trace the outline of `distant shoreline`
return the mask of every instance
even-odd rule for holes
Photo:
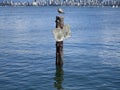
[[[106,7],[119,8],[120,6],[116,5],[106,6],[82,6],[70,5],[46,5],[42,6],[44,5],[34,6],[30,5],[32,6],[23,6],[19,5],[13,6],[8,5],[2,6],[0,4],[0,7],[48,7],[46,6],[53,7],[57,7],[58,6],[63,7],[61,6],[65,7],[63,6],[68,7],[92,7],[90,8],[95,7],[103,7],[101,8]]]
[[[105,7],[103,6],[107,7],[106,6],[116,7],[120,7],[120,1],[114,1],[116,2],[108,1],[110,2],[106,1],[98,1],[100,0],[94,1],[89,0],[87,1],[82,2],[84,1],[73,1],[75,0],[71,1],[72,0],[66,1],[67,0],[63,1],[59,1],[59,2],[56,0],[51,1],[51,0],[50,1],[46,1],[46,0],[44,2],[42,1],[38,1],[34,0],[33,2],[27,2],[29,1],[25,2],[23,2],[17,1],[19,2],[15,2],[11,1],[13,0],[9,1],[5,0],[7,1],[0,2],[0,6],[4,6],[2,7],[7,6],[76,6],[87,7],[85,6],[90,7]]]

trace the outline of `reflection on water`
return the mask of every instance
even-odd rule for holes
[[[57,90],[63,90],[63,89],[62,83],[64,79],[64,75],[63,77],[64,73],[63,68],[61,67],[56,67],[56,69],[55,78],[53,79],[55,79],[54,86]]]

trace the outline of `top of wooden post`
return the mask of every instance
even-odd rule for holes
[[[56,22],[55,20],[56,24],[56,28],[60,28],[63,29],[64,23],[64,17],[62,16],[56,16]]]

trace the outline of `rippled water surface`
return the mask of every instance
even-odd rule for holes
[[[101,8],[93,7],[95,8],[85,7],[61,7],[65,10],[64,19],[65,24],[70,24],[72,33],[72,37],[64,41],[64,65],[62,69],[56,69],[55,64],[55,60],[56,56],[55,51],[56,51],[55,46],[55,42],[52,31],[55,27],[55,18],[57,14],[58,16],[56,9],[59,7],[0,7],[0,90],[119,90],[120,88],[120,8],[114,8],[109,7]]]

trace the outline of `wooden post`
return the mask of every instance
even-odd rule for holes
[[[56,66],[61,66],[59,67],[63,66],[63,41],[56,41]],[[55,20],[56,24],[56,28],[60,28],[63,29],[64,23],[64,17],[60,16],[56,16],[56,22]]]

